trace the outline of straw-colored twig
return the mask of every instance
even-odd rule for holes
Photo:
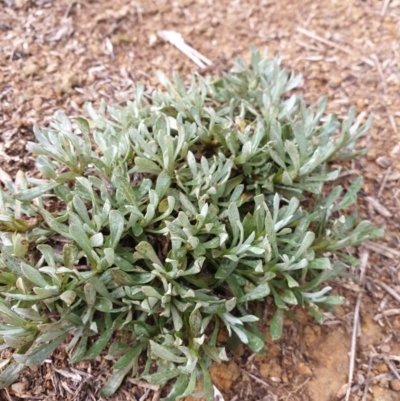
[[[161,397],[161,391],[160,389],[156,391],[154,391],[153,396],[151,401],[159,401]]]
[[[385,95],[387,94],[387,86],[386,81],[384,76],[382,67],[379,59],[377,55],[376,54],[372,54],[371,57],[372,58],[374,62],[380,78],[382,83],[383,90]]]
[[[360,276],[359,280],[361,285],[364,285],[365,283],[365,276],[368,264],[369,254],[369,252],[365,250],[361,253],[360,262]]]
[[[388,355],[375,352],[371,355],[375,358],[385,359],[386,358],[390,360],[397,361],[395,362],[400,362],[400,356],[396,355]]]
[[[388,179],[392,171],[392,169],[393,168],[389,167],[386,172],[383,180],[377,195],[378,198],[382,195],[383,191],[386,186]]]
[[[397,126],[396,121],[392,113],[386,108],[386,109],[388,116],[389,121],[395,133],[398,134],[399,132]]]
[[[356,353],[357,338],[359,325],[359,314],[362,297],[363,293],[361,291],[358,295],[354,313],[353,329],[351,343],[350,359],[349,368],[348,385],[345,398],[345,401],[348,401],[350,396],[351,390],[351,386],[353,379],[355,363]],[[361,258],[361,266],[360,281],[363,285],[365,281],[365,273],[368,265],[369,253],[368,251],[363,251]]]
[[[363,242],[363,246],[371,251],[372,251],[388,258],[393,259],[400,258],[400,252],[398,251],[381,244],[368,241],[364,241],[366,242]]]
[[[384,2],[381,12],[381,16],[385,16],[386,13],[389,5],[390,4],[390,0],[384,0]]]
[[[383,289],[394,298],[398,301],[400,302],[400,294],[388,285],[379,280],[373,280],[374,283]]]
[[[150,392],[150,389],[146,388],[144,393],[139,400],[139,401],[143,401],[147,400],[148,396]]]
[[[369,359],[367,375],[365,382],[363,396],[361,401],[365,401],[367,400],[368,390],[370,386],[371,380],[370,376],[372,368],[373,356],[371,352]]]
[[[391,217],[392,215],[392,213],[378,201],[375,198],[368,196],[367,195],[366,199],[368,202],[381,216],[386,217]]]
[[[382,66],[378,57],[376,54],[372,54],[371,57],[373,60],[375,64],[379,76],[382,83],[382,86],[384,94],[387,95],[387,85]],[[398,134],[398,130],[396,122],[392,114],[389,109],[385,106],[389,121],[393,129]]]
[[[0,394],[5,395],[6,399],[8,400],[6,401],[12,401],[12,398],[11,398],[7,389],[4,389]]]
[[[140,387],[156,391],[160,389],[160,385],[156,384],[149,383],[143,380],[140,380],[129,378],[128,381]]]
[[[250,373],[245,370],[242,370],[244,373],[257,382],[263,385],[268,388],[272,387],[266,382],[254,375]]]
[[[385,357],[384,355],[384,359],[386,364],[389,368],[390,370],[397,379],[400,380],[400,375],[397,370],[395,366],[393,364],[386,355]]]
[[[335,42],[324,38],[316,34],[301,27],[297,27],[296,30],[300,33],[310,38],[325,44],[331,47],[336,49],[353,56],[355,54],[354,50],[350,49],[339,44]],[[373,67],[375,64],[373,61],[368,58],[364,57],[360,57],[361,60],[365,63]]]
[[[374,318],[375,321],[377,321],[383,318],[384,317],[399,315],[400,313],[400,309],[390,309],[386,310],[381,313],[377,314]]]
[[[348,401],[350,396],[351,390],[351,386],[353,379],[355,363],[356,348],[359,320],[359,314],[360,306],[362,298],[362,293],[359,293],[356,304],[354,312],[353,330],[352,335],[351,343],[350,360],[349,368],[348,385],[346,393],[345,401]]]
[[[199,67],[204,69],[208,66],[212,65],[212,62],[185,42],[181,34],[177,32],[173,31],[169,31],[163,30],[165,31],[159,31],[158,34],[159,37],[168,42],[174,46],[189,58]]]

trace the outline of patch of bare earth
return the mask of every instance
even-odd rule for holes
[[[219,73],[235,55],[247,56],[249,44],[268,49],[271,55],[280,54],[286,67],[302,73],[305,79],[303,94],[310,103],[324,95],[329,96],[330,111],[344,117],[352,104],[359,113],[374,114],[374,126],[364,141],[372,144],[368,156],[346,166],[348,176],[363,175],[365,179],[358,210],[360,219],[369,219],[386,230],[386,237],[377,244],[367,244],[358,250],[346,250],[352,254],[363,254],[363,266],[350,272],[358,280],[344,279],[333,284],[335,293],[346,295],[346,303],[321,326],[303,312],[297,310],[298,321],[286,321],[283,339],[274,343],[267,335],[265,356],[252,355],[246,348],[239,347],[228,364],[212,366],[211,371],[214,382],[226,400],[294,400],[329,401],[348,398],[353,401],[400,401],[400,212],[400,96],[400,0],[342,0],[321,1],[263,0],[178,0],[174,1],[84,0],[0,0],[0,167],[13,176],[19,168],[31,172],[34,165],[25,150],[26,141],[32,140],[32,124],[46,125],[57,108],[73,115],[82,114],[84,102],[123,102],[132,97],[132,87],[138,80],[155,87],[155,70],[162,70],[168,75],[177,70],[185,76],[198,68],[176,49],[159,38],[157,32],[164,29],[178,31],[189,44],[215,62],[208,72]],[[110,374],[110,363],[100,357],[91,363],[68,364],[68,354],[61,348],[42,366],[22,371],[19,382],[0,393],[3,400],[100,400],[96,393]],[[159,394],[127,379],[112,400],[155,400]],[[265,332],[274,307],[268,300],[266,304]],[[348,389],[350,367],[351,383]]]

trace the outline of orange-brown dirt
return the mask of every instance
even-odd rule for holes
[[[350,397],[351,401],[400,401],[400,272],[399,268],[400,252],[400,186],[400,0],[333,0],[329,1],[255,0],[157,0],[153,1],[105,0],[0,0],[0,167],[13,176],[18,169],[28,170],[33,168],[32,158],[25,151],[26,142],[32,139],[32,124],[44,126],[55,111],[60,108],[72,115],[82,114],[84,102],[123,102],[132,97],[131,88],[135,82],[142,81],[151,87],[156,85],[155,70],[162,70],[168,75],[177,70],[185,76],[199,69],[176,49],[159,38],[157,32],[164,29],[178,31],[189,44],[215,63],[205,73],[218,74],[229,66],[231,60],[238,55],[248,56],[249,44],[268,50],[271,56],[281,54],[285,68],[303,73],[305,83],[302,92],[307,101],[312,102],[326,94],[329,98],[329,111],[345,116],[350,106],[355,105],[358,113],[374,114],[374,126],[364,141],[371,144],[369,155],[346,166],[350,175],[362,175],[366,178],[358,201],[359,217],[369,219],[386,230],[385,238],[377,245],[367,244],[356,252],[367,252],[368,260],[364,282],[354,282],[348,279],[333,283],[334,293],[346,295],[346,303],[321,326],[302,311],[297,311],[298,321],[286,321],[283,339],[275,342],[267,336],[265,356],[252,355],[245,347],[238,347],[229,363],[211,367],[212,378],[226,400],[275,400],[330,401],[344,399],[347,387],[354,313],[357,299],[361,296],[359,313],[360,321],[355,351],[355,364]],[[0,393],[3,400],[100,400],[96,393],[110,373],[110,363],[99,357],[95,362],[70,365],[65,350],[61,346],[48,363],[22,372],[18,382]],[[150,400],[156,398],[151,391],[126,380],[117,394],[111,400]],[[273,308],[267,301],[264,326],[266,333]],[[350,272],[359,278],[359,269]]]

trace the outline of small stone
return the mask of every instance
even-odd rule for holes
[[[32,102],[32,107],[36,110],[40,109],[40,108],[42,104],[42,98],[39,96],[35,96]]]
[[[149,36],[149,46],[152,47],[156,44],[158,39],[157,37],[158,36],[154,34],[154,33]]]
[[[279,364],[274,362],[273,364],[272,362],[270,373],[271,377],[280,378],[282,373],[282,369],[280,365]]]
[[[301,362],[297,365],[297,369],[300,374],[308,376],[312,376],[312,372],[311,368],[302,362]]]
[[[382,388],[388,389],[389,387],[389,383],[388,379],[384,378],[382,378],[379,382],[379,386]]]
[[[23,66],[22,71],[22,72],[26,77],[31,76],[33,76],[38,74],[40,70],[38,65],[32,62],[29,62],[29,61]]]
[[[391,160],[386,156],[379,156],[376,160],[376,162],[379,166],[383,168],[387,168],[391,166]]]
[[[280,379],[282,378],[271,376],[270,379],[272,382],[277,383],[281,383],[282,380]]]
[[[400,381],[399,379],[395,379],[391,381],[390,382],[390,387],[393,391],[400,392]]]
[[[348,387],[350,386],[348,385],[350,384],[346,383],[345,384],[341,386],[341,387],[337,393],[336,395],[337,399],[341,399],[346,395]]]
[[[259,369],[260,374],[263,379],[268,379],[270,375],[270,368],[269,364],[264,364],[266,363],[262,364],[261,365]]]
[[[356,104],[358,110],[362,110],[365,106],[365,104],[364,99],[357,99]]]
[[[342,81],[341,77],[337,76],[333,76],[329,81],[329,86],[333,88],[337,88],[341,85]]]
[[[380,386],[376,385],[372,387],[373,396],[372,400],[375,401],[398,401],[398,394],[391,390],[382,388]]]
[[[27,0],[15,0],[15,4],[16,8],[21,8],[29,1]]]
[[[46,70],[46,72],[50,74],[54,72],[58,69],[58,65],[54,63],[52,64],[47,65]]]
[[[375,370],[379,371],[377,372],[380,373],[388,373],[389,371],[389,369],[386,364],[382,363],[379,363],[375,365]]]
[[[261,377],[265,380],[273,378],[279,378],[280,380],[282,373],[282,369],[280,365],[274,360],[272,360],[267,363],[262,363],[260,366],[259,370]]]
[[[391,152],[392,155],[400,154],[400,144],[399,144],[395,146],[394,146],[393,150]]]
[[[365,378],[363,374],[359,372],[358,374],[357,372],[357,376],[356,374],[358,384],[362,385],[365,381]]]
[[[73,88],[79,85],[79,77],[75,72],[71,72],[64,75],[63,75],[61,88],[63,93],[65,93],[69,94],[73,93]]]
[[[390,345],[386,344],[384,346],[383,344],[380,348],[381,351],[385,353],[390,353],[391,349]]]
[[[23,395],[25,392],[25,383],[19,382],[12,384],[11,387],[12,391],[18,396]]]

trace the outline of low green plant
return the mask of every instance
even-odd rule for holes
[[[329,170],[329,161],[347,159],[363,153],[354,151],[356,140],[368,130],[371,120],[360,127],[352,108],[343,123],[334,115],[325,116],[326,98],[309,108],[300,95],[290,94],[301,82],[301,76],[290,75],[279,66],[279,61],[263,59],[253,50],[250,67],[239,59],[232,70],[221,78],[208,80],[196,75],[188,87],[177,74],[171,83],[164,75],[159,78],[165,90],[146,93],[143,85],[137,84],[134,100],[123,107],[101,105],[99,112],[87,105],[90,120],[80,117],[71,119],[59,111],[49,129],[33,129],[38,143],[28,143],[28,150],[35,155],[38,174],[34,176],[19,172],[14,183],[10,179],[0,193],[0,315],[0,350],[15,349],[11,360],[3,362],[0,389],[10,385],[24,366],[40,365],[63,342],[72,362],[94,358],[107,351],[105,358],[115,361],[113,374],[101,392],[105,398],[115,392],[126,375],[130,374],[163,386],[172,379],[176,379],[164,400],[174,400],[192,393],[199,379],[206,399],[213,400],[213,390],[208,368],[211,361],[220,362],[227,359],[226,350],[217,343],[217,335],[221,326],[257,353],[264,350],[263,337],[257,326],[257,302],[271,295],[277,309],[269,325],[273,339],[281,337],[284,316],[293,304],[305,307],[320,321],[324,319],[323,308],[343,302],[340,296],[327,295],[331,288],[322,283],[341,274],[354,259],[340,252],[344,248],[382,234],[367,221],[358,222],[356,214],[346,216],[341,212],[356,201],[362,178],[357,178],[344,193],[341,186],[335,186],[323,196],[324,183],[337,180],[340,170]]]

